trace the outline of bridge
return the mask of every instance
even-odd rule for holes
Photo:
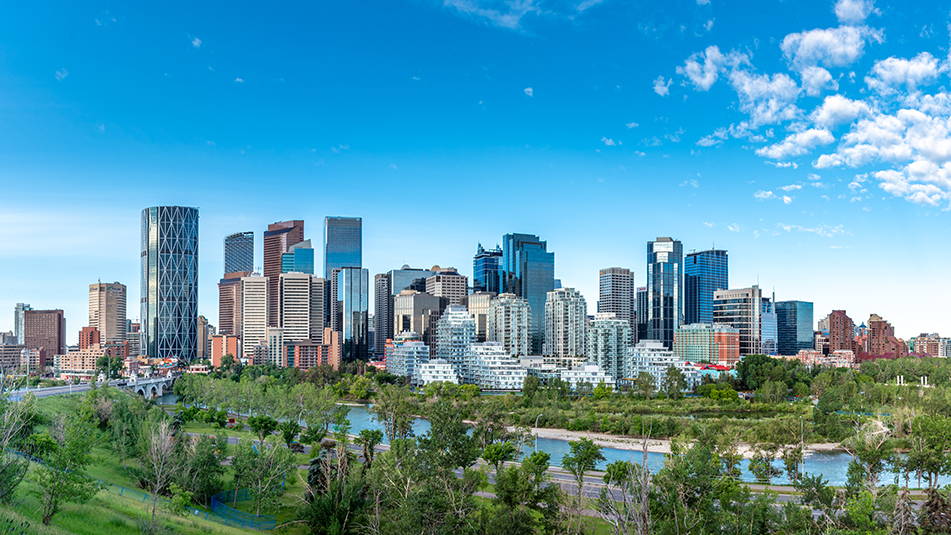
[[[140,378],[133,375],[123,387],[140,395],[147,399],[151,399],[162,396],[167,393],[171,393],[175,377],[171,376],[146,377]]]

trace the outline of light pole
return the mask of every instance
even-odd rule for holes
[[[537,433],[537,429],[538,419],[540,418],[541,414],[541,413],[538,414],[536,418],[534,428],[535,426],[535,438],[534,451],[537,452],[537,440],[538,438]]]

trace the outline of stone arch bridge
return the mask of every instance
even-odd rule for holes
[[[123,387],[147,399],[153,399],[172,392],[175,377],[167,376],[159,376],[161,377],[139,378],[128,381]]]

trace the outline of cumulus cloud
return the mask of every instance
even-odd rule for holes
[[[59,70],[55,71],[55,77],[57,81],[61,81],[67,77],[68,75],[68,71],[64,68]]]
[[[653,86],[654,90],[658,95],[663,96],[667,96],[669,93],[669,87],[672,81],[673,80],[669,80],[665,83],[663,75],[658,77],[658,78],[654,80]]]
[[[527,96],[532,97],[533,97],[533,89],[530,87],[524,89],[524,92]]]
[[[881,32],[867,27],[841,26],[837,28],[825,29],[815,29],[787,35],[783,40],[781,46],[784,55],[794,70],[801,71],[808,66],[837,67],[847,67],[863,56],[866,39],[881,42],[883,38]]]
[[[840,95],[831,95],[826,97],[822,104],[810,115],[810,119],[818,126],[825,128],[832,128],[840,124],[852,122],[859,117],[870,113],[870,106],[863,101],[851,100]]]
[[[769,199],[775,198],[774,192],[769,191],[760,190],[754,193],[754,198],[761,201]]]
[[[794,185],[789,185],[778,188],[786,192],[790,191],[799,190],[803,187],[799,184],[792,184]]]
[[[192,46],[196,48],[200,48],[202,42],[199,38],[195,37],[191,42]]]
[[[748,63],[749,56],[733,51],[725,55],[721,53],[717,46],[710,46],[703,52],[695,53],[688,58],[683,66],[678,66],[676,72],[680,75],[686,77],[695,88],[702,91],[707,91],[718,79],[720,72],[730,68],[735,68],[744,63]]]
[[[616,144],[613,140],[606,137],[602,137],[601,140],[606,146],[615,146]]]
[[[858,24],[864,22],[867,17],[873,13],[877,13],[872,0],[837,0],[834,11],[839,21],[846,24]]]
[[[793,199],[792,197],[784,195],[782,198],[782,199],[785,205],[786,203],[787,205],[792,203]]]
[[[835,139],[827,130],[817,129],[810,129],[804,131],[788,135],[782,142],[756,150],[757,155],[773,159],[780,160],[805,154],[817,146],[832,143]]]
[[[233,81],[235,82],[238,83],[242,83],[245,81],[241,78],[237,78]]]
[[[799,87],[789,76],[783,73],[758,75],[735,69],[730,76],[730,82],[738,94],[740,101],[740,109],[750,115],[751,126],[755,128],[762,125],[771,124],[793,119],[799,115],[799,109],[793,104],[797,101],[799,94]]]
[[[869,88],[883,95],[895,94],[903,85],[908,92],[916,92],[919,86],[934,83],[945,69],[929,52],[923,52],[910,60],[893,57],[880,61],[876,61],[869,76],[864,79]]]
[[[838,84],[832,77],[831,73],[827,70],[821,67],[810,66],[803,69],[800,73],[803,90],[810,96],[819,96],[825,90],[838,90]]]
[[[632,123],[626,123],[625,126],[629,129],[631,129],[639,126],[639,124],[635,122],[630,122]]]

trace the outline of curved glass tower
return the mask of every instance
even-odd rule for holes
[[[198,253],[198,208],[170,206],[146,208],[142,211],[141,228],[141,303],[140,354],[160,358],[176,357],[186,361],[197,359],[197,317]]]

